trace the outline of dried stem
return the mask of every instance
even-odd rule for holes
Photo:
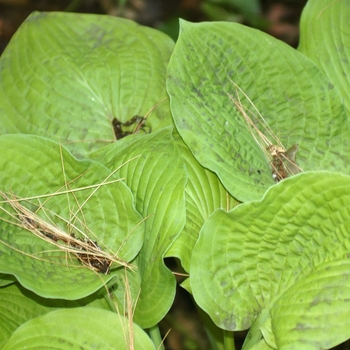
[[[102,250],[96,241],[92,240],[85,235],[84,240],[75,237],[74,233],[67,233],[57,226],[46,221],[38,215],[20,203],[24,199],[20,199],[13,194],[9,195],[4,192],[0,191],[0,196],[4,197],[4,202],[9,204],[14,211],[14,214],[9,213],[5,208],[0,207],[0,209],[11,215],[17,221],[16,225],[32,233],[36,236],[53,245],[62,251],[73,254],[82,264],[92,270],[103,273],[108,274],[112,263],[116,263],[121,266],[132,268],[132,266],[115,255],[110,254]],[[79,228],[72,224],[71,227],[75,232],[83,233]]]
[[[277,182],[285,178],[290,174],[295,174],[303,170],[295,163],[295,156],[298,149],[298,145],[293,145],[288,151],[283,145],[249,97],[237,84],[230,80],[235,87],[236,91],[236,98],[228,93],[229,98],[233,102],[240,113],[243,116],[247,126],[252,136],[267,158],[272,168],[272,176],[275,180]],[[242,93],[256,112],[258,117],[246,107],[242,103],[238,91]],[[258,128],[249,115],[250,113],[266,132],[266,135]]]
[[[91,270],[102,273],[108,274],[113,263],[132,269],[133,266],[119,258],[116,253],[109,253],[103,250],[97,242],[97,241],[90,238],[96,237],[87,226],[83,214],[83,207],[99,188],[106,185],[121,181],[122,179],[108,181],[123,165],[139,157],[132,158],[109,174],[101,183],[74,189],[70,188],[70,184],[82,175],[69,182],[67,180],[65,173],[62,151],[60,145],[61,164],[65,183],[57,192],[44,195],[22,198],[15,195],[0,191],[0,196],[4,199],[0,204],[6,205],[10,205],[12,211],[7,210],[5,206],[0,206],[0,209],[15,220],[0,218],[2,220],[31,232],[36,236],[58,248],[60,250],[75,256],[83,265]],[[69,210],[72,214],[68,220],[55,213],[45,208],[44,204],[52,198],[52,197],[63,194],[67,195]],[[92,193],[80,205],[75,195],[75,192],[87,189],[93,189]],[[79,208],[74,214],[72,211],[68,195],[72,193]],[[40,205],[36,205],[36,210],[31,212],[22,202],[33,203],[29,201],[36,199]],[[66,224],[67,228],[67,232],[56,225],[48,214],[60,220]],[[77,221],[88,233],[83,232],[76,224]],[[37,214],[41,210],[46,217],[45,219]],[[81,213],[84,223],[76,216]],[[44,203],[40,203],[41,198],[45,198]],[[3,242],[6,246],[11,246]],[[123,249],[123,244],[119,249]]]

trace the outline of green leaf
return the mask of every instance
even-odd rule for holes
[[[250,329],[245,339],[242,350],[252,349],[250,350],[262,350],[275,349],[276,346],[273,334],[271,331],[271,318],[269,314],[269,310],[263,309],[260,314],[255,320]]]
[[[138,158],[122,167],[117,174],[125,179],[125,183],[129,186],[136,200],[135,206],[145,219],[145,238],[143,246],[135,262],[140,279],[141,288],[134,316],[134,320],[143,328],[150,328],[159,322],[169,310],[174,299],[176,283],[174,276],[164,264],[163,257],[183,228],[186,220],[185,203],[185,184],[187,179],[184,164],[177,146],[172,137],[172,128],[167,128],[148,135],[136,135],[121,140],[114,144],[102,149],[95,155],[96,159],[111,169],[114,169],[129,159],[138,156]]]
[[[2,287],[10,284],[16,281],[16,278],[14,276],[6,274],[0,274],[0,287]]]
[[[311,172],[298,175],[281,182],[269,190],[261,201],[251,202],[240,205],[228,213],[218,210],[209,218],[202,228],[199,239],[193,250],[190,273],[192,291],[197,304],[206,311],[218,326],[227,330],[240,330],[249,328],[263,309],[269,310],[278,298],[304,276],[312,272],[321,264],[335,260],[347,258],[350,242],[348,223],[350,219],[350,177],[330,172]],[[349,306],[344,298],[344,312]],[[299,318],[306,317],[304,312]]]
[[[232,100],[240,101],[246,113],[254,113],[250,117],[254,125],[269,138],[269,142],[276,145],[276,142],[261,125],[263,118],[287,150],[297,143],[300,148],[296,155],[296,161],[303,170],[335,170],[348,173],[350,161],[348,136],[350,131],[348,120],[338,92],[316,65],[302,54],[283,43],[259,31],[238,24],[217,22],[193,24],[182,20],[180,35],[168,67],[167,89],[171,99],[171,108],[177,129],[190,150],[201,165],[216,173],[231,195],[241,201],[260,199],[265,192],[274,182],[271,175],[271,158],[265,154],[267,145],[259,145],[254,138],[259,136],[240,113]],[[259,117],[252,104],[253,103],[263,117]],[[244,95],[249,96],[250,102]]]
[[[273,349],[272,347],[268,346],[264,340],[261,340],[261,341],[255,344],[254,347],[249,348],[249,349],[254,350],[268,350]],[[243,347],[242,349],[244,349]]]
[[[263,309],[260,314],[256,317],[245,338],[244,343],[242,347],[242,349],[246,350],[247,349],[260,349],[260,348],[264,349],[267,345],[265,339],[263,339],[262,334],[262,330],[263,326],[268,325],[272,325],[268,322],[269,320],[269,313],[267,310]]]
[[[144,116],[149,110],[167,96],[165,88],[165,70],[174,44],[170,38],[156,30],[138,25],[132,21],[111,16],[55,12],[49,13],[34,12],[22,25],[12,39],[0,59],[0,133],[16,133],[35,134],[59,140],[77,155],[84,155],[116,139],[112,125],[113,117],[125,123],[136,115]],[[163,101],[147,119],[147,127],[156,130],[172,123],[168,101]]]
[[[42,305],[27,296],[30,294],[38,299],[33,292],[31,293],[19,287],[15,284],[6,287],[0,288],[0,321],[1,325],[0,332],[0,347],[2,348],[11,335],[20,325],[33,318],[51,311],[54,307],[47,305]]]
[[[71,301],[50,299],[44,299],[25,289],[16,283],[6,287],[0,288],[0,321],[1,325],[0,332],[0,347],[2,348],[5,343],[10,337],[13,332],[21,325],[31,319],[49,312],[56,308],[67,308],[80,307],[84,305],[108,309],[108,306],[105,301],[96,295],[92,295],[87,298],[75,301]]]
[[[350,33],[348,23],[350,12],[348,5],[345,1],[313,0],[309,0],[302,13],[301,22],[300,44],[298,50],[303,53],[313,61],[327,76],[332,83],[336,86],[343,98],[348,113],[350,109],[350,100],[348,96],[348,92],[350,88],[350,82],[348,74],[348,67],[350,60]]]
[[[0,140],[0,175],[1,191],[9,193],[10,199],[12,195],[22,198],[44,195],[48,196],[18,202],[33,214],[35,212],[44,221],[66,233],[68,237],[74,235],[84,241],[86,237],[98,244],[102,251],[128,262],[135,258],[143,243],[143,228],[141,215],[134,209],[133,198],[129,189],[122,181],[101,164],[93,161],[78,161],[67,150],[56,143],[40,137],[25,135],[1,135]],[[42,239],[24,227],[30,222],[38,223],[36,219],[16,215],[10,205],[1,199],[0,224],[1,237],[0,244],[0,273],[13,274],[24,287],[44,297],[54,298],[77,299],[88,295],[100,288],[115,275],[120,267],[119,263],[112,263],[110,275],[98,273],[81,264],[75,256],[67,251],[71,248],[69,244],[60,249],[55,245],[61,241],[53,242],[40,225],[38,230],[42,235]],[[95,186],[105,181],[119,181],[107,185]],[[69,192],[58,196],[56,192]],[[90,186],[84,190],[79,189]]]
[[[178,136],[176,141],[181,153],[181,156],[185,163],[188,178],[185,189],[186,211],[186,223],[184,228],[167,253],[166,256],[178,257],[181,261],[182,267],[188,272],[190,268],[190,262],[193,248],[198,238],[200,230],[203,224],[216,209],[221,208],[225,210],[230,210],[239,203],[231,196],[228,193],[222,185],[217,176],[212,172],[202,167],[193,156],[191,152]]]
[[[28,349],[84,349],[88,350],[97,349],[130,349],[132,339],[135,349],[155,349],[153,344],[144,331],[135,324],[130,324],[128,320],[121,316],[108,311],[92,308],[79,308],[75,309],[57,310],[29,321],[17,329],[2,350],[19,349],[25,348]]]
[[[295,350],[300,349],[330,349],[350,338],[350,263],[347,259],[330,261],[314,268],[312,272],[299,280],[293,285],[279,298],[271,309],[272,325],[272,330],[275,336],[276,340],[277,349]]]

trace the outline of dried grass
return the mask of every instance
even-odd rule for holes
[[[296,163],[295,158],[298,148],[298,144],[293,145],[290,149],[287,150],[268,124],[264,118],[249,97],[237,84],[230,80],[234,86],[236,91],[236,97],[235,97],[228,93],[229,98],[233,102],[237,109],[243,117],[249,130],[255,141],[264,153],[270,164],[272,171],[272,177],[277,182],[291,175],[294,175],[303,171]],[[245,97],[253,108],[255,112],[250,111],[249,109],[242,104],[239,92]],[[264,132],[261,131],[253,121],[251,117],[259,123]]]

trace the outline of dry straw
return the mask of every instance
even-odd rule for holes
[[[236,91],[235,97],[228,93],[229,98],[234,104],[239,112],[243,117],[250,132],[254,139],[265,155],[269,162],[271,167],[273,179],[278,182],[290,175],[294,175],[303,171],[296,163],[295,159],[298,148],[298,144],[296,144],[287,150],[283,145],[249,97],[237,84],[230,80],[234,86]],[[256,114],[255,114],[242,104],[239,92],[245,97],[253,108]],[[253,117],[264,131],[264,133],[259,129],[250,116]]]
[[[100,187],[121,181],[122,179],[108,181],[111,176],[122,167],[119,167],[110,174],[101,183],[79,188],[64,190],[49,194],[24,198],[21,198],[12,193],[7,193],[0,190],[0,196],[4,199],[1,203],[0,210],[7,214],[12,219],[1,217],[0,219],[30,232],[37,237],[49,243],[55,247],[71,256],[75,257],[82,265],[93,271],[105,274],[109,274],[112,263],[130,269],[134,268],[132,265],[118,257],[118,253],[107,252],[108,248],[100,246],[93,232],[87,227],[85,222],[81,222],[77,216],[78,212],[83,213],[82,208]],[[79,210],[68,220],[53,212],[47,209],[40,203],[40,199],[45,198],[48,200],[55,196],[65,194],[72,194],[76,200],[74,193],[78,191],[82,191],[87,189],[93,189],[92,193],[87,197],[83,203],[79,205]],[[68,228],[67,232],[58,226],[50,217],[54,217],[64,223]],[[21,203],[33,206],[33,200],[37,200],[40,204],[34,212]],[[69,184],[66,180],[62,154],[61,150],[61,157],[65,183],[64,187],[68,188]],[[30,255],[34,258],[38,259],[38,257],[23,252],[2,241],[7,246],[26,255]],[[84,231],[74,224],[77,220],[80,225],[84,227]],[[45,219],[37,214],[40,210],[44,213]],[[134,157],[122,165],[123,166],[138,157]],[[125,240],[127,240],[132,232],[130,232]],[[135,228],[144,221],[143,219]]]
[[[57,192],[41,195],[22,198],[13,193],[0,191],[0,195],[3,199],[0,203],[0,210],[4,214],[0,219],[27,231],[39,238],[52,245],[54,249],[39,252],[34,255],[20,250],[1,240],[0,242],[10,248],[31,258],[54,264],[54,252],[60,251],[65,253],[71,258],[75,258],[81,263],[81,267],[87,268],[102,278],[98,273],[109,274],[113,264],[124,269],[123,285],[124,289],[124,317],[128,320],[123,329],[125,340],[130,350],[135,350],[133,318],[139,294],[133,303],[128,277],[128,273],[134,271],[135,266],[119,258],[118,254],[137,227],[143,223],[148,217],[141,220],[126,236],[117,252],[111,252],[108,247],[99,242],[95,234],[90,230],[86,224],[83,212],[83,208],[100,187],[113,184],[124,179],[109,180],[119,169],[140,156],[133,157],[112,172],[100,183],[78,188],[71,188],[71,183],[83,176],[85,172],[74,179],[68,182],[66,177],[61,146],[60,147],[61,164],[64,180],[64,184]],[[67,195],[67,203],[70,216],[69,220],[48,209],[45,205],[52,198],[59,195]],[[83,190],[92,190],[82,203],[79,203],[75,193]],[[111,296],[111,292],[104,283],[108,297],[107,302],[114,304],[115,310],[120,316],[119,308]],[[74,212],[69,200],[69,195],[73,197],[78,206],[78,210]],[[50,253],[50,258],[46,260],[36,255]],[[65,230],[59,227],[56,222],[64,223]],[[75,263],[75,267],[80,265]],[[119,284],[118,288],[123,287]],[[36,208],[31,210],[28,208]]]

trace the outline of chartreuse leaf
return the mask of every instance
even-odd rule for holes
[[[350,177],[336,173],[326,172],[312,172],[301,174],[281,182],[269,190],[261,201],[251,202],[238,206],[229,212],[218,210],[205,222],[193,251],[190,270],[192,291],[197,304],[206,311],[218,326],[227,330],[239,330],[246,329],[258,322],[262,326],[271,313],[272,331],[278,344],[288,331],[292,329],[291,342],[302,338],[309,318],[317,328],[328,327],[324,320],[328,317],[333,328],[334,313],[339,315],[338,322],[344,318],[344,328],[346,323],[346,316],[350,311],[350,295],[347,284],[349,269],[345,263],[343,269],[337,267],[340,259],[347,259],[350,243],[350,237],[348,228],[350,220]],[[341,341],[350,335],[341,326],[335,336],[337,340]],[[307,337],[312,343],[317,335],[323,342],[325,338],[310,330]],[[336,291],[340,283],[344,283],[344,289],[341,293]],[[260,325],[255,331],[260,334],[257,340],[261,338]],[[296,305],[290,301],[293,294]],[[314,316],[326,312],[322,317]],[[256,333],[250,336],[256,339]],[[288,317],[284,317],[289,313],[293,313]],[[342,314],[338,313],[342,307]],[[326,299],[329,305],[325,306]],[[298,324],[304,325],[298,328]]]
[[[348,73],[348,68],[350,60],[350,32],[348,24],[348,19],[350,15],[350,10],[346,1],[313,0],[309,0],[304,8],[301,19],[300,40],[300,44],[298,50],[307,56],[326,74],[329,79],[337,88],[343,97],[346,108],[349,112],[350,106],[350,100],[348,97],[348,92],[350,88],[350,83]]]
[[[16,282],[16,278],[14,276],[6,274],[0,274],[0,287],[8,285],[14,282],[15,280]]]
[[[350,309],[349,305],[350,287],[350,263],[348,259],[339,259],[326,262],[315,268],[310,273],[299,280],[292,286],[276,301],[271,310],[272,333],[275,335],[276,349],[329,349],[345,341],[350,338]]]
[[[88,350],[97,349],[101,350],[110,349],[130,349],[131,345],[136,349],[141,349],[146,350],[155,348],[153,344],[144,331],[135,324],[130,325],[129,321],[120,315],[104,310],[92,308],[78,308],[74,309],[56,310],[33,319],[24,324],[15,331],[2,350],[19,349],[25,348],[28,349],[84,349]]]
[[[186,179],[185,167],[178,148],[172,137],[172,128],[166,128],[157,132],[147,135],[137,135],[123,139],[114,144],[102,149],[95,155],[96,159],[111,169],[114,169],[130,158],[139,157],[121,168],[117,175],[125,179],[125,183],[129,186],[136,200],[135,206],[145,219],[145,237],[143,246],[135,262],[139,276],[141,287],[133,319],[143,328],[149,328],[158,323],[168,311],[174,299],[176,282],[173,275],[164,264],[163,257],[171,245],[180,233],[185,224],[186,216],[184,195]]]
[[[68,237],[73,235],[83,241],[88,237],[91,241],[95,241],[102,250],[110,255],[114,255],[129,263],[138,253],[143,243],[143,228],[141,215],[134,209],[132,195],[128,187],[106,167],[94,161],[78,161],[63,147],[56,143],[43,138],[27,135],[1,135],[0,140],[0,175],[1,191],[7,193],[10,198],[18,197],[25,198],[51,194],[47,197],[24,200],[18,202],[32,212],[36,212],[45,222],[57,227],[66,233]],[[101,287],[114,276],[120,267],[119,263],[112,263],[110,275],[94,272],[84,265],[72,254],[68,252],[69,242],[63,250],[54,245],[55,241],[50,239],[43,240],[22,226],[33,222],[33,218],[13,216],[14,212],[9,204],[1,197],[0,226],[0,272],[14,275],[23,286],[41,296],[51,298],[78,299],[91,294]],[[58,195],[57,192],[80,189],[90,185],[88,189]],[[119,181],[103,186],[103,181]],[[44,232],[41,225],[38,232]],[[99,187],[90,187],[101,183]]]
[[[21,325],[29,320],[58,308],[67,308],[80,307],[84,305],[98,308],[109,309],[105,299],[102,299],[96,295],[92,295],[86,298],[74,301],[70,301],[58,299],[48,299],[42,298],[35,294],[23,288],[18,284],[16,283],[9,286],[0,288],[0,347],[2,348],[5,343],[10,337],[13,332]]]
[[[178,257],[181,261],[182,267],[189,272],[192,253],[193,248],[198,238],[200,230],[203,224],[216,209],[221,208],[228,211],[238,204],[238,203],[223,187],[216,174],[202,167],[193,156],[188,148],[181,139],[177,138],[176,140],[186,167],[188,178],[185,189],[186,209],[186,224],[179,237],[176,239],[166,255],[169,256]]]
[[[260,341],[254,345],[254,347],[249,348],[252,350],[269,350],[274,348],[269,347],[264,340],[262,340]]]
[[[115,139],[112,124],[113,117],[124,123],[136,115],[144,116],[155,105],[167,96],[165,89],[165,69],[174,45],[171,39],[159,31],[138,25],[133,21],[109,16],[69,13],[44,13],[34,12],[22,25],[12,39],[0,59],[0,133],[22,133],[46,136],[64,143],[76,154],[85,155],[92,150],[98,148]],[[154,130],[172,124],[169,109],[169,103],[167,99],[157,107],[147,119],[147,125]]]
[[[2,348],[11,335],[20,325],[33,318],[51,311],[54,307],[49,307],[48,303],[43,305],[28,297],[30,295],[36,299],[40,299],[32,293],[21,288],[16,284],[12,284],[12,285],[0,288],[0,321],[1,325],[0,330],[0,347]],[[45,300],[42,297],[41,300]]]
[[[226,23],[216,22],[195,24],[182,21],[180,34],[168,67],[167,89],[171,100],[171,109],[177,129],[185,142],[201,165],[216,173],[229,193],[240,201],[260,199],[268,187],[273,184],[268,156],[264,154],[267,146],[245,119],[232,100],[240,104],[255,126],[275,145],[277,141],[268,133],[266,125],[262,127],[262,117],[286,149],[298,143],[299,147],[296,157],[298,165],[305,170],[335,170],[348,173],[350,167],[348,135],[350,131],[349,124],[339,93],[319,68],[304,55],[281,42],[259,31],[234,23]],[[254,104],[263,117],[259,116],[252,104]],[[261,143],[260,148],[253,136]],[[244,95],[249,97],[250,101]]]
[[[271,318],[268,310],[264,309],[257,318],[256,318],[245,339],[242,349],[264,350],[267,349],[274,349],[276,348],[273,335],[271,331]],[[262,339],[262,334],[265,336]]]

